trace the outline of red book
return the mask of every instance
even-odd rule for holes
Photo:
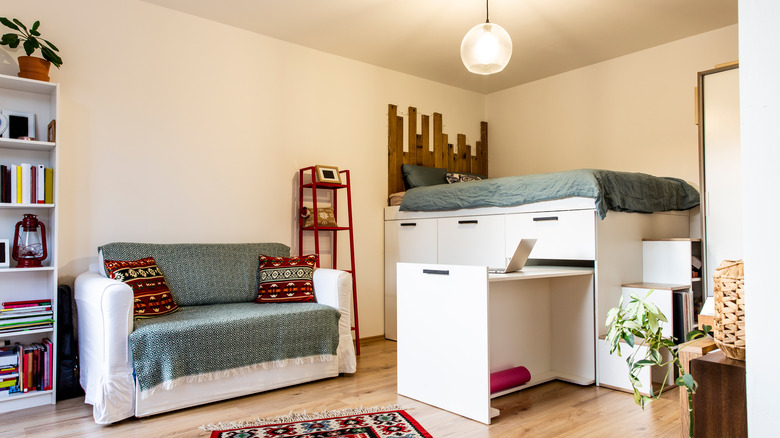
[[[29,200],[31,204],[37,204],[37,168],[35,165],[31,165],[31,191],[30,200]]]
[[[42,299],[40,300],[13,301],[3,302],[3,307],[6,308],[29,307],[38,306],[51,306],[51,299]]]

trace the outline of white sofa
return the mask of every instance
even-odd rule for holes
[[[314,273],[314,285],[317,302],[339,310],[337,354],[323,359],[276,361],[208,375],[171,380],[150,390],[142,391],[135,377],[129,338],[134,329],[133,312],[133,291],[125,284],[106,277],[102,265],[102,250],[97,264],[92,265],[89,271],[78,276],[75,282],[75,295],[78,311],[78,329],[80,364],[80,382],[85,391],[85,402],[93,405],[94,422],[101,424],[113,423],[132,416],[140,417],[339,375],[356,372],[356,360],[351,331],[351,304],[352,290],[350,273],[329,269],[316,269]],[[184,253],[205,251],[207,256],[185,256],[205,270],[213,268],[214,261],[207,258],[221,254],[214,247],[227,247],[231,252],[241,245],[241,251],[256,257],[254,245],[265,253],[290,251],[286,246],[278,244],[177,244],[165,245],[143,244],[119,244],[127,257],[116,260],[134,260],[134,254],[144,254],[155,257],[177,302],[177,281],[170,279],[164,265]],[[189,271],[187,281],[192,281],[192,275]],[[224,256],[220,256],[220,263],[225,263]]]

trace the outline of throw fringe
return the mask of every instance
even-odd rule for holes
[[[336,360],[337,356],[333,355],[316,355],[313,356],[285,359],[249,365],[225,370],[186,376],[171,380],[165,381],[153,387],[146,390],[142,390],[140,394],[140,399],[146,399],[158,391],[163,391],[170,390],[183,384],[197,383],[215,381],[224,378],[249,374],[265,369],[280,368],[286,367],[292,365],[300,365],[314,363],[330,362]]]
[[[385,406],[380,406],[364,408],[364,407],[349,409],[315,412],[308,414],[305,410],[300,413],[294,413],[291,410],[289,415],[270,418],[260,418],[250,421],[220,422],[215,424],[211,423],[201,426],[198,428],[208,431],[239,429],[273,424],[315,420],[337,417],[368,414],[380,412],[397,410],[401,409],[400,405],[389,405]]]

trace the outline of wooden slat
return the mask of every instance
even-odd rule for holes
[[[397,109],[396,105],[390,104],[388,107],[388,193],[390,194],[398,192],[397,187],[398,182],[401,178],[401,162],[400,157],[397,151]]]
[[[410,159],[409,164],[414,164],[416,165],[422,162],[422,158],[421,149],[419,143],[419,137],[417,131],[417,109],[410,106],[408,109],[407,124],[408,122],[408,152],[410,155]]]
[[[471,167],[473,173],[481,174],[481,161],[480,157],[481,147],[481,141],[477,141],[475,147],[475,154],[471,158]]]
[[[488,149],[488,124],[486,121],[482,121],[480,125],[480,134],[481,150],[477,150],[481,158],[481,174],[485,176],[489,176],[488,171]]]
[[[457,147],[455,167],[455,172],[467,172],[466,167],[467,162],[466,159],[466,136],[463,134],[457,134]]]
[[[448,142],[448,135],[443,133],[442,137],[445,144],[447,145],[445,149],[446,153],[446,159],[444,168],[449,169],[455,169],[455,163],[456,159],[455,158],[454,145],[449,143]]]
[[[433,113],[434,121],[434,162],[434,167],[440,168],[446,166],[446,142],[443,138],[442,127],[443,127],[442,116],[440,113]]]
[[[428,167],[433,166],[434,160],[433,154],[430,148],[430,117],[427,115],[421,115],[421,131],[422,143],[422,165]]]

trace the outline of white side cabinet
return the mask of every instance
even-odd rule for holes
[[[53,169],[53,196],[48,203],[33,203],[28,199],[22,199],[22,203],[0,203],[0,238],[8,241],[9,253],[3,253],[3,257],[12,252],[15,226],[27,214],[33,214],[45,225],[48,257],[42,262],[43,267],[17,268],[15,260],[9,259],[9,267],[0,267],[0,303],[12,301],[39,300],[45,299],[50,300],[54,319],[56,319],[57,299],[57,243],[58,239],[57,202],[58,149],[56,141],[47,141],[47,128],[51,121],[58,119],[58,84],[0,75],[0,108],[34,116],[34,133],[30,133],[34,140],[8,138],[9,129],[0,140],[0,164],[7,166],[24,164],[41,165]],[[12,411],[56,402],[55,389],[9,394],[0,394],[0,413]],[[0,330],[0,340],[26,345],[41,343],[44,338],[52,341],[52,360],[56,365],[56,320],[51,327],[29,329],[24,331]],[[56,366],[52,366],[52,388],[56,387]]]

